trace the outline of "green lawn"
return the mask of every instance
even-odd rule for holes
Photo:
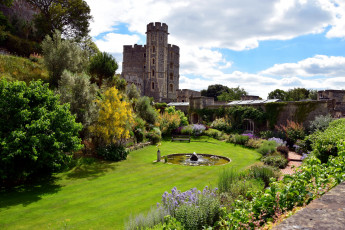
[[[162,142],[161,150],[162,155],[174,153],[205,153],[221,155],[231,158],[232,162],[222,166],[208,166],[200,167],[173,165],[161,163],[152,163],[156,158],[157,147],[151,146],[130,153],[127,160],[115,163],[99,162],[86,166],[78,167],[68,172],[57,174],[54,180],[38,185],[26,187],[9,192],[0,192],[0,229],[123,229],[125,223],[129,216],[149,210],[151,206],[155,206],[157,202],[160,202],[161,196],[165,191],[169,191],[175,186],[180,190],[184,191],[194,187],[201,189],[207,185],[216,186],[219,171],[226,167],[233,167],[237,169],[242,169],[256,162],[260,156],[255,151],[212,139],[195,139],[190,143],[179,143],[167,141]]]

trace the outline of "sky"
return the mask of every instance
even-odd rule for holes
[[[345,89],[345,0],[206,0],[86,0],[90,7],[93,18],[91,25],[91,36],[101,51],[111,53],[116,59],[119,65],[117,73],[121,73],[123,45],[146,44],[146,25],[151,22],[167,23],[169,32],[168,43],[180,46],[180,89],[202,90],[213,84],[221,84],[230,87],[238,87],[243,88],[251,95],[256,95],[267,99],[268,93],[276,89],[286,90],[299,87],[321,90],[328,89]]]

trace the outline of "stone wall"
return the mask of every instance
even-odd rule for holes
[[[179,89],[181,90],[176,90],[177,100],[177,102],[187,102],[191,101],[188,99],[191,97],[201,97],[201,92],[188,89]]]

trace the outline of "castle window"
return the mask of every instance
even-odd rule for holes
[[[155,34],[152,34],[152,39],[154,42],[155,38]]]
[[[155,86],[154,82],[152,82],[151,85],[151,89],[154,90]]]
[[[146,57],[146,53],[144,53],[144,57]]]
[[[173,73],[170,73],[170,80],[173,80]]]
[[[173,84],[170,84],[169,87],[169,91],[172,92],[173,92]]]
[[[152,47],[152,52],[155,53],[155,46]]]
[[[155,65],[155,60],[156,59],[152,58],[152,64]]]
[[[152,70],[152,76],[155,76],[155,70]]]
[[[144,65],[143,68],[146,69],[146,65]]]
[[[170,69],[173,69],[173,63],[171,61],[170,65]]]
[[[171,59],[173,59],[173,55],[174,56],[172,51],[170,54]]]

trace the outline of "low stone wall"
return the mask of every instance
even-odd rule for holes
[[[152,144],[150,143],[152,142],[148,142],[144,143],[139,143],[135,145],[129,147],[126,149],[130,151],[130,152],[141,148],[145,147]]]

